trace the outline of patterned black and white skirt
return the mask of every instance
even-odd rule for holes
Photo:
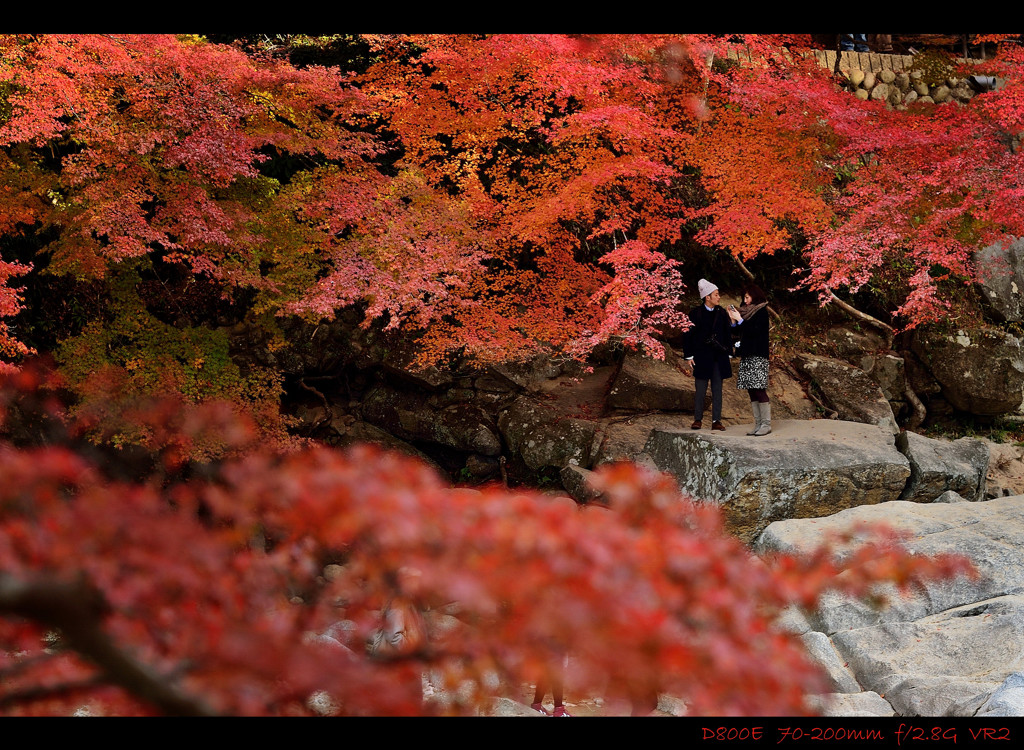
[[[752,355],[741,359],[737,377],[737,388],[742,389],[767,389],[768,383],[769,359]]]

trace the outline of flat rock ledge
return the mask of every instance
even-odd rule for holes
[[[922,503],[984,500],[991,452],[984,441],[968,438],[952,441],[929,438],[908,431],[894,436],[886,426],[841,420],[775,420],[772,434],[759,437],[746,436],[749,425],[730,426],[724,431],[654,427],[640,455],[658,469],[674,476],[684,492],[699,500],[720,505],[727,528],[746,543],[752,543],[771,522],[784,519],[824,517],[845,509],[902,499]]]
[[[682,490],[693,497],[720,505],[727,528],[745,542],[752,543],[773,520],[827,516],[839,510],[899,499],[912,473],[909,459],[896,448],[894,436],[889,430],[875,425],[839,420],[776,420],[771,434],[760,437],[746,437],[749,425],[732,426],[721,432],[653,429],[643,450],[660,470],[675,476]]]

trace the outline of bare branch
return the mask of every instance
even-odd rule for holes
[[[904,394],[914,413],[908,420],[906,425],[906,429],[911,430],[915,430],[924,422],[927,415],[926,408],[911,386],[908,377],[906,381]],[[906,360],[912,355],[909,351],[903,350],[898,353]]]
[[[310,430],[311,432],[330,422],[333,418],[333,410],[324,394],[317,389],[306,383],[306,378],[304,377],[297,380],[300,387],[318,397],[323,405],[325,411],[324,416],[315,423]]]
[[[826,414],[826,418],[831,419],[838,419],[838,412],[824,404],[813,392],[809,387],[806,391],[806,395]]]
[[[881,330],[885,333],[887,342],[887,347],[891,347],[893,338],[895,333],[892,327],[885,323],[857,309],[840,299],[830,291],[830,301],[834,303],[850,315]]]
[[[100,621],[109,608],[102,594],[83,578],[71,583],[48,580],[25,582],[0,572],[0,614],[17,615],[60,630],[68,647],[96,665],[106,681],[121,687],[134,696],[151,703],[165,714],[179,716],[205,716],[215,714],[201,702],[179,692],[159,676],[121,651],[100,628]]]
[[[753,275],[738,256],[732,254],[732,256],[743,272],[751,281],[755,280]],[[770,315],[776,322],[780,322],[781,318],[777,312],[770,306],[765,309],[767,309]]]
[[[908,382],[905,389],[905,395],[914,410],[914,414],[907,422],[906,428],[910,430],[916,430],[924,421],[927,415],[926,409]]]

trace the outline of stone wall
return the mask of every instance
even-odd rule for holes
[[[838,55],[839,59],[838,67],[839,71],[856,69],[868,72],[879,73],[885,70],[898,71],[910,71],[914,64],[915,56],[856,52],[850,51],[816,50],[811,52],[821,66],[833,70],[837,69],[836,60]],[[953,62],[960,63],[977,64],[984,61],[980,59],[964,58],[958,58]]]
[[[811,50],[804,54],[813,56],[821,67],[833,70],[860,70],[877,74],[884,70],[899,72],[911,70],[916,56],[906,55],[882,54],[873,52],[865,53],[851,51],[819,50]],[[756,61],[748,50],[730,52],[729,58],[737,60],[742,64],[752,64]],[[980,59],[958,58],[953,62],[975,64],[984,62]],[[839,59],[837,67],[837,55]]]
[[[978,91],[970,85],[967,79],[951,76],[929,83],[925,82],[923,71],[914,69],[915,56],[827,50],[813,50],[805,54],[814,57],[821,67],[838,71],[846,80],[848,89],[860,99],[883,100],[891,107],[902,108],[914,102],[946,103],[956,101],[963,103],[970,100]],[[731,52],[729,57],[743,65],[757,65],[756,61],[748,51]],[[956,62],[974,64],[983,60],[959,58]]]
[[[926,83],[921,72],[916,70],[906,71],[896,71],[884,69],[876,73],[855,68],[840,71],[845,77],[848,89],[859,99],[884,101],[896,109],[902,108],[916,101],[940,104],[956,101],[964,103],[970,100],[977,92],[966,79],[952,76],[930,85]]]

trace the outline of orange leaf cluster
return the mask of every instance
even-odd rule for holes
[[[357,75],[314,65],[303,67],[192,37],[164,35],[0,35],[0,234],[36,246],[23,257],[0,260],[0,319],[17,316],[22,302],[8,283],[38,257],[48,272],[95,280],[125,267],[145,272],[168,265],[216,284],[224,298],[245,299],[250,320],[264,314],[301,315],[316,322],[356,307],[366,322],[417,337],[422,361],[499,360],[548,349],[580,358],[609,337],[659,354],[658,330],[679,326],[673,312],[689,281],[705,274],[686,254],[694,245],[720,249],[746,262],[768,255],[826,301],[835,292],[890,288],[884,303],[906,328],[940,319],[950,305],[951,289],[975,278],[973,251],[989,243],[1024,235],[1024,220],[1014,208],[1024,191],[1024,158],[1016,140],[1024,119],[1024,52],[1009,43],[974,73],[998,75],[1006,84],[959,107],[916,104],[901,110],[851,96],[828,72],[797,53],[810,42],[799,35],[365,35],[371,63]],[[28,349],[8,328],[0,330],[0,360],[17,361]]]

